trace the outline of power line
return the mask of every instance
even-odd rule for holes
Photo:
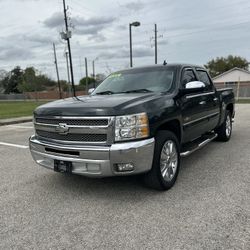
[[[182,36],[188,36],[190,35],[204,32],[209,31],[219,30],[226,27],[230,27],[230,28],[244,24],[246,24],[250,23],[250,21],[245,21],[247,22],[243,22],[236,24],[230,24],[222,26],[217,26],[213,28],[204,29],[196,31],[185,33],[178,34],[174,35],[167,36],[167,38],[170,38]]]
[[[238,23],[234,24],[231,24],[219,26],[215,25],[208,28],[206,28],[189,32],[176,34],[166,36],[166,38],[183,37],[187,36],[204,32],[218,30],[223,29],[227,27],[233,28],[234,27],[250,23],[250,21],[246,21]],[[150,42],[150,39],[143,39],[137,40],[135,37],[134,42],[134,44],[141,44],[147,41]],[[113,40],[113,42],[117,42],[121,41],[120,39],[118,40]],[[126,46],[127,44],[123,43],[125,44],[120,44],[120,46]],[[91,47],[95,47],[93,44]],[[103,43],[102,46],[104,45]],[[122,40],[124,40],[123,38]]]
[[[239,6],[243,3],[248,3],[248,1],[243,1],[233,3],[224,5],[217,6],[213,8],[209,8],[209,12],[212,11],[213,11],[214,14],[214,10],[215,11],[236,5]],[[162,21],[168,21],[175,20],[181,18],[183,19],[183,17],[192,16],[193,18],[193,13],[189,14],[183,15],[172,17],[174,18],[166,18],[158,19],[157,22]],[[73,2],[85,10],[89,11],[94,14],[98,16],[101,14],[95,11],[90,9],[84,5],[82,5],[82,3],[75,0],[72,0]],[[142,26],[152,25],[153,23],[153,22],[151,23],[142,23]],[[208,10],[206,8],[206,14]],[[164,1],[164,6],[166,5]],[[101,13],[106,13],[102,11]],[[78,12],[80,13],[79,10]],[[109,12],[108,14],[110,14]],[[197,18],[196,19],[197,21]]]
[[[82,3],[75,0],[71,0],[72,2],[81,7],[85,10],[86,10],[94,14],[98,14],[99,16],[99,13],[95,12],[97,11],[92,10],[84,5],[82,5]]]
[[[241,3],[249,3],[249,1],[246,1],[242,0],[244,1],[239,1],[234,3],[223,5],[217,6],[213,8],[206,9],[206,14],[210,12],[213,12],[222,9],[224,10],[225,8],[235,6],[233,5],[242,6]],[[171,18],[165,18],[154,20],[158,22],[163,21],[172,21],[178,19],[183,19],[185,17],[190,17],[188,16],[194,17],[194,13],[192,12],[193,13],[184,14],[177,16],[175,16]],[[143,25],[151,25],[154,23],[143,23]],[[164,6],[166,6],[166,4],[164,1]],[[197,17],[195,17],[196,22],[197,21]],[[203,12],[202,12],[203,14],[205,13]],[[201,16],[204,17],[204,16],[205,15]],[[156,8],[158,7],[157,5]]]

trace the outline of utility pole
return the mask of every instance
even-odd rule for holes
[[[69,57],[70,67],[71,77],[71,81],[72,85],[73,95],[76,96],[74,80],[73,69],[72,57],[71,52],[70,40],[71,36],[71,32],[69,32],[68,25],[67,9],[66,8],[65,0],[63,0],[64,17],[65,22],[66,34],[64,33],[62,33],[62,37],[67,41]]]
[[[60,83],[59,74],[57,62],[57,58],[56,53],[55,43],[53,43],[54,56],[54,60],[56,61],[54,61],[56,69],[57,77],[58,84],[59,90],[59,98],[62,99],[61,87]]]
[[[157,28],[157,24],[155,24],[155,32],[154,30],[155,34],[155,64],[157,64],[157,55],[158,57],[157,52],[157,31],[158,33]]]
[[[86,78],[86,93],[88,93],[88,70],[87,59],[85,56],[85,64]]]
[[[68,57],[68,53],[66,50],[65,54],[66,60],[67,71],[68,83],[68,88],[69,96],[71,94],[70,79],[69,64]]]
[[[95,87],[95,60],[93,60],[92,63],[93,72],[94,84],[94,89]]]
[[[163,38],[163,35],[158,35],[157,24],[155,24],[154,27],[154,36],[151,37],[150,40],[154,41],[154,44],[151,44],[152,49],[154,46],[155,50],[155,64],[159,63],[158,62],[158,40],[159,38]]]

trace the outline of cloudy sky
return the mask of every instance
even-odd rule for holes
[[[85,0],[67,0],[69,19],[73,35],[71,41],[75,77],[77,81],[85,75],[84,58],[88,58],[90,74],[92,70],[91,60],[96,59],[96,73],[103,73],[107,74],[111,71],[118,70],[129,66],[129,56],[128,23],[135,21],[141,21],[141,27],[133,27],[133,42],[134,66],[153,64],[154,60],[153,32],[155,22],[158,26],[158,51],[159,64],[165,59],[169,62],[185,62],[199,64],[204,64],[209,60],[217,56],[226,56],[230,54],[243,56],[250,60],[250,0],[244,0],[156,0]],[[1,18],[0,27],[0,69],[10,70],[18,64],[22,67],[33,66],[54,79],[56,75],[53,60],[52,42],[56,43],[58,58],[60,78],[67,79],[64,53],[66,49],[66,43],[60,39],[59,33],[64,30],[62,0],[0,0],[0,14]]]

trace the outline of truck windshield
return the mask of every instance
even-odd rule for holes
[[[147,69],[137,69],[121,71],[112,74],[108,77],[97,87],[93,93],[94,96],[96,94],[105,95],[123,93],[136,93],[159,92],[165,92],[169,91],[171,87],[174,80],[175,71],[174,68],[151,68]]]

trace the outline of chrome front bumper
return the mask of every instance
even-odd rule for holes
[[[92,177],[104,177],[122,175],[130,175],[137,174],[149,171],[151,169],[152,165],[154,150],[154,146],[155,142],[154,138],[139,141],[131,142],[117,143],[110,146],[76,146],[53,144],[39,140],[33,135],[30,139],[30,150],[34,161],[43,167],[54,170],[54,161],[56,160],[72,162],[72,173]],[[133,171],[121,172],[117,172],[116,164],[120,164],[122,163],[131,163],[135,166]]]

